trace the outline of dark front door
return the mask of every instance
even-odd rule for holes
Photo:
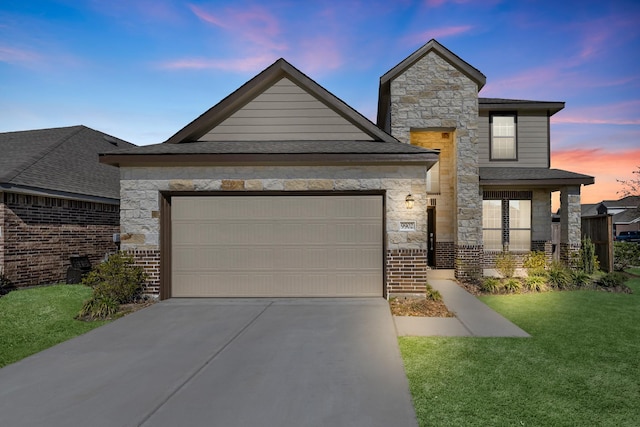
[[[435,267],[436,257],[436,249],[435,251],[436,243],[436,235],[435,224],[436,212],[435,207],[427,207],[427,229],[428,235],[427,262],[429,267]]]

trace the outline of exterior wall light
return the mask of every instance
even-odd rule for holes
[[[411,194],[408,194],[405,199],[405,204],[407,209],[412,209],[414,205],[414,202],[415,200]]]

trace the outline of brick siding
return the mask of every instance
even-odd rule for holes
[[[455,247],[453,242],[436,242],[436,259],[435,261],[436,265],[436,269],[454,269],[455,265]]]
[[[126,250],[126,252],[133,256],[136,265],[142,266],[148,277],[143,293],[150,296],[158,297],[160,292],[160,249]]]
[[[426,251],[421,249],[395,249],[387,251],[386,265],[387,289],[389,295],[398,294],[424,294],[426,290],[426,284],[427,280],[426,275],[428,269]]]
[[[455,248],[456,254],[455,277],[461,280],[472,280],[482,278],[482,269],[484,256],[483,245],[457,245]]]
[[[69,257],[73,255],[87,255],[94,266],[107,254],[118,250],[113,241],[113,234],[119,232],[119,210],[117,205],[4,193],[4,201],[3,239],[4,267],[5,273],[16,286],[24,286],[64,282],[66,278],[66,270],[70,266]]]

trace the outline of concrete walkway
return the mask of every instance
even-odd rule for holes
[[[470,294],[457,284],[453,278],[453,272],[449,270],[431,270],[428,275],[428,283],[436,290],[440,292],[447,308],[455,314],[455,318],[394,317],[397,332],[398,336],[449,336],[458,337],[462,336],[475,337],[530,337],[530,335],[483,303],[474,296]]]

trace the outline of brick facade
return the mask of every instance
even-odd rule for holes
[[[73,255],[87,255],[94,265],[104,258],[105,254],[116,251],[117,247],[113,242],[113,234],[119,232],[119,210],[117,205],[8,193],[4,193],[0,219],[2,219],[2,244],[0,252],[4,272],[15,285],[24,286],[62,282],[66,281],[66,271],[70,264],[69,257]]]
[[[436,269],[455,269],[455,247],[454,242],[436,242],[435,247],[436,245]]]
[[[455,250],[456,254],[455,271],[456,278],[463,280],[473,280],[481,278],[483,274],[482,267],[483,266],[484,252],[482,245],[456,245]]]
[[[143,267],[144,271],[147,273],[148,277],[143,293],[147,295],[156,296],[160,293],[160,249],[148,249],[146,250],[128,250],[127,253],[133,256],[136,265]]]
[[[387,290],[389,295],[400,294],[424,294],[426,290],[427,274],[427,258],[426,251],[422,249],[396,249],[387,251],[386,262],[386,268]]]

